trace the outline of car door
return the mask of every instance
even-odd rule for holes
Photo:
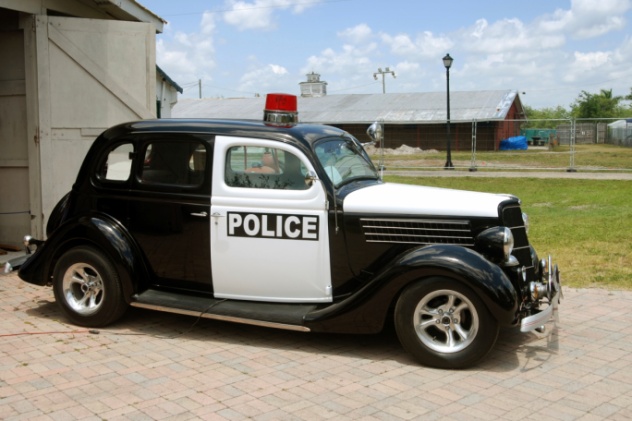
[[[215,143],[211,208],[211,252],[213,288],[216,297],[221,298],[279,302],[330,302],[332,298],[326,195],[321,182],[305,183],[305,173],[314,168],[300,151],[288,144],[260,139],[225,136],[216,136]]]
[[[204,136],[198,135],[156,133],[137,136],[136,169],[127,199],[128,211],[125,224],[142,251],[153,274],[153,282],[159,286],[177,289],[212,292],[210,264],[210,179],[206,161],[211,155],[210,143]]]

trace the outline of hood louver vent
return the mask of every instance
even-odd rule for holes
[[[367,242],[388,243],[421,244],[425,245],[436,244],[452,244],[466,246],[474,246],[474,241],[469,221],[455,220],[428,220],[410,219],[362,218],[361,221],[363,231]]]

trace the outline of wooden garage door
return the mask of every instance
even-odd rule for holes
[[[110,126],[123,122],[154,117],[156,105],[155,86],[155,28],[153,24],[44,16],[37,16],[35,20],[37,71],[38,116],[34,125],[39,148],[38,158],[41,199],[41,216],[36,215],[43,227],[55,203],[72,187],[78,170],[89,147],[97,135]],[[35,174],[37,169],[31,168],[31,174]]]
[[[0,56],[4,62],[0,65],[0,244],[19,244],[23,236],[30,231],[30,217],[28,171],[28,156],[26,138],[26,104],[24,54],[24,38],[23,31],[17,30],[0,31]]]

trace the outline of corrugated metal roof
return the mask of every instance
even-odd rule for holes
[[[447,117],[445,92],[423,93],[353,94],[298,98],[299,121],[311,123],[338,124],[364,124],[376,121],[382,121],[389,124],[411,124],[445,122]],[[484,121],[503,120],[518,96],[516,91],[508,90],[452,92],[450,98],[451,122],[479,120]],[[209,99],[179,99],[172,112],[174,118],[199,118],[262,119],[265,102],[265,97],[253,98]]]

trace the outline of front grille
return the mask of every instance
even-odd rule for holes
[[[531,254],[526,229],[520,207],[516,205],[511,205],[502,209],[501,214],[502,224],[510,229],[514,238],[514,248],[512,254],[519,260],[520,264],[525,266],[528,268],[533,268],[533,263],[531,260]]]
[[[361,218],[361,224],[367,242],[380,243],[395,243],[428,245],[433,244],[450,244],[466,246],[474,246],[474,241],[469,221],[459,220],[442,220],[408,219],[368,218]]]

